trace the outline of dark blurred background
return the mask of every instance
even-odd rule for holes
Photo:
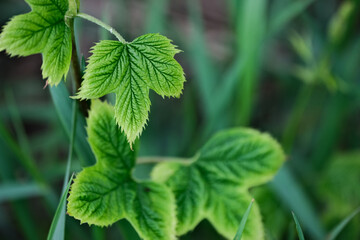
[[[360,0],[354,0],[175,0],[89,0],[81,2],[80,10],[103,20],[118,30],[128,41],[148,32],[158,32],[170,38],[183,52],[175,56],[184,68],[187,80],[181,99],[163,99],[151,91],[152,105],[148,124],[141,137],[139,155],[144,156],[172,156],[191,157],[212,134],[222,129],[238,126],[248,126],[270,133],[281,143],[287,155],[288,161],[271,183],[251,190],[262,212],[266,239],[295,239],[295,230],[291,215],[292,210],[297,214],[306,236],[310,239],[323,239],[328,232],[360,205]],[[52,101],[48,87],[44,89],[45,81],[41,76],[41,55],[19,58],[11,58],[1,51],[0,56],[0,239],[45,239],[59,199],[65,170],[69,139]],[[66,239],[137,239],[129,224],[123,221],[106,229],[81,225],[71,217],[67,217]],[[92,23],[77,18],[76,27],[80,56],[89,57],[89,48],[101,39],[113,39],[110,35]],[[29,8],[23,0],[0,0],[0,22],[2,26],[14,15],[29,12]],[[180,239],[222,239],[205,220],[192,232]],[[344,229],[338,239],[360,239],[360,217],[356,216]],[[75,157],[71,171],[78,171],[85,165]],[[66,84],[71,92],[71,75]],[[147,169],[139,169],[140,174]]]

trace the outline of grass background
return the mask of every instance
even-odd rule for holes
[[[267,239],[295,239],[296,232],[291,213],[295,211],[307,239],[323,239],[327,233],[360,205],[360,22],[360,0],[352,0],[183,0],[87,0],[82,2],[81,11],[93,15],[114,27],[129,41],[144,33],[158,32],[171,38],[184,52],[176,56],[186,74],[184,94],[178,99],[163,99],[151,91],[152,106],[147,127],[141,137],[140,156],[192,156],[212,134],[222,129],[237,126],[248,126],[268,132],[281,142],[287,154],[288,161],[271,183],[251,190],[261,208]],[[1,51],[0,63],[0,239],[43,239],[47,236],[61,193],[66,166],[71,128],[71,102],[67,97],[66,86],[71,93],[71,76],[65,85],[56,90],[44,89],[45,81],[41,79],[41,55],[22,58],[10,58]],[[107,229],[90,228],[66,216],[66,239],[136,239],[136,235],[128,223],[123,221]],[[90,47],[101,39],[112,39],[110,35],[91,23],[78,19],[76,25],[79,54],[87,58]],[[24,0],[0,0],[0,24],[4,25],[11,16],[30,11]],[[79,137],[75,139],[75,153],[70,172],[78,171],[95,160],[89,151],[81,151],[87,145]],[[192,232],[180,239],[221,239],[205,220]],[[340,234],[339,239],[360,239],[360,216],[355,216]],[[77,137],[83,132],[81,116],[78,120]]]

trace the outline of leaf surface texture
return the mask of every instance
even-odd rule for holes
[[[251,129],[237,128],[218,133],[204,146],[194,158],[187,162],[164,162],[157,165],[152,172],[152,179],[158,182],[167,184],[175,195],[177,210],[177,234],[182,235],[193,229],[202,219],[208,219],[217,231],[228,239],[232,239],[235,235],[239,224],[252,198],[248,191],[249,188],[265,183],[273,177],[282,164],[285,158],[282,150],[278,143],[268,135]],[[258,207],[255,203],[247,222],[243,235],[243,239],[263,239],[263,232],[261,218]]]
[[[68,213],[83,223],[94,224],[100,226],[108,226],[121,219],[125,218],[131,223],[142,239],[158,239],[162,240],[175,239],[175,208],[173,196],[168,188],[161,184],[149,181],[140,182],[132,178],[131,171],[134,166],[136,152],[132,151],[129,146],[124,135],[118,127],[113,116],[113,107],[108,104],[97,100],[92,102],[92,106],[88,120],[88,134],[91,147],[97,159],[97,163],[93,166],[84,168],[76,177],[70,191],[70,195],[68,199]]]
[[[81,99],[89,99],[98,98],[109,93],[116,93],[115,113],[115,117],[118,124],[125,133],[131,145],[141,133],[147,121],[150,108],[149,90],[151,89],[161,96],[175,97],[179,97],[183,88],[183,84],[185,80],[183,71],[179,63],[174,59],[174,55],[179,52],[169,39],[159,34],[147,34],[137,38],[130,43],[123,43],[118,41],[108,40],[101,41],[93,47],[91,56],[85,73],[83,82],[77,97]]]
[[[65,16],[68,9],[68,0],[26,0],[32,10],[31,12],[13,17],[4,27],[0,37],[0,51],[6,50],[12,56],[26,56],[41,53],[43,57],[42,71],[43,79],[48,78],[49,85],[56,85],[61,81],[62,77],[67,75],[70,64],[72,47],[71,42],[71,33],[70,29],[65,23]]]

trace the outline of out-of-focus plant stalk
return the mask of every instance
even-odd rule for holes
[[[291,152],[296,136],[299,132],[299,126],[305,112],[307,106],[311,97],[312,92],[313,90],[313,86],[309,84],[305,84],[301,89],[296,98],[295,104],[291,111],[289,115],[288,120],[284,129],[285,129],[283,133],[282,140],[282,145],[284,149],[285,152],[287,153]]]

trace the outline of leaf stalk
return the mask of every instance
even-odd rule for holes
[[[77,92],[78,92],[81,86],[82,78],[82,73],[79,60],[76,42],[75,36],[74,23],[74,18],[70,18],[72,19],[69,19],[69,26],[71,31],[72,51],[71,62],[73,77],[75,83],[76,91]],[[79,101],[79,106],[80,110],[85,117],[87,116],[88,106],[87,102],[85,101]]]
[[[195,161],[193,160],[198,158],[196,157],[199,155],[197,155],[193,158],[189,158],[191,159],[186,158],[172,157],[153,156],[147,157],[138,157],[136,161],[137,164],[155,164],[163,162],[170,162],[168,161],[175,162],[180,162],[186,164],[190,164]]]
[[[114,28],[98,19],[92,16],[85,13],[79,13],[75,16],[78,17],[79,17],[94,23],[105,29],[115,36],[118,40],[124,44],[128,43],[125,40]]]

